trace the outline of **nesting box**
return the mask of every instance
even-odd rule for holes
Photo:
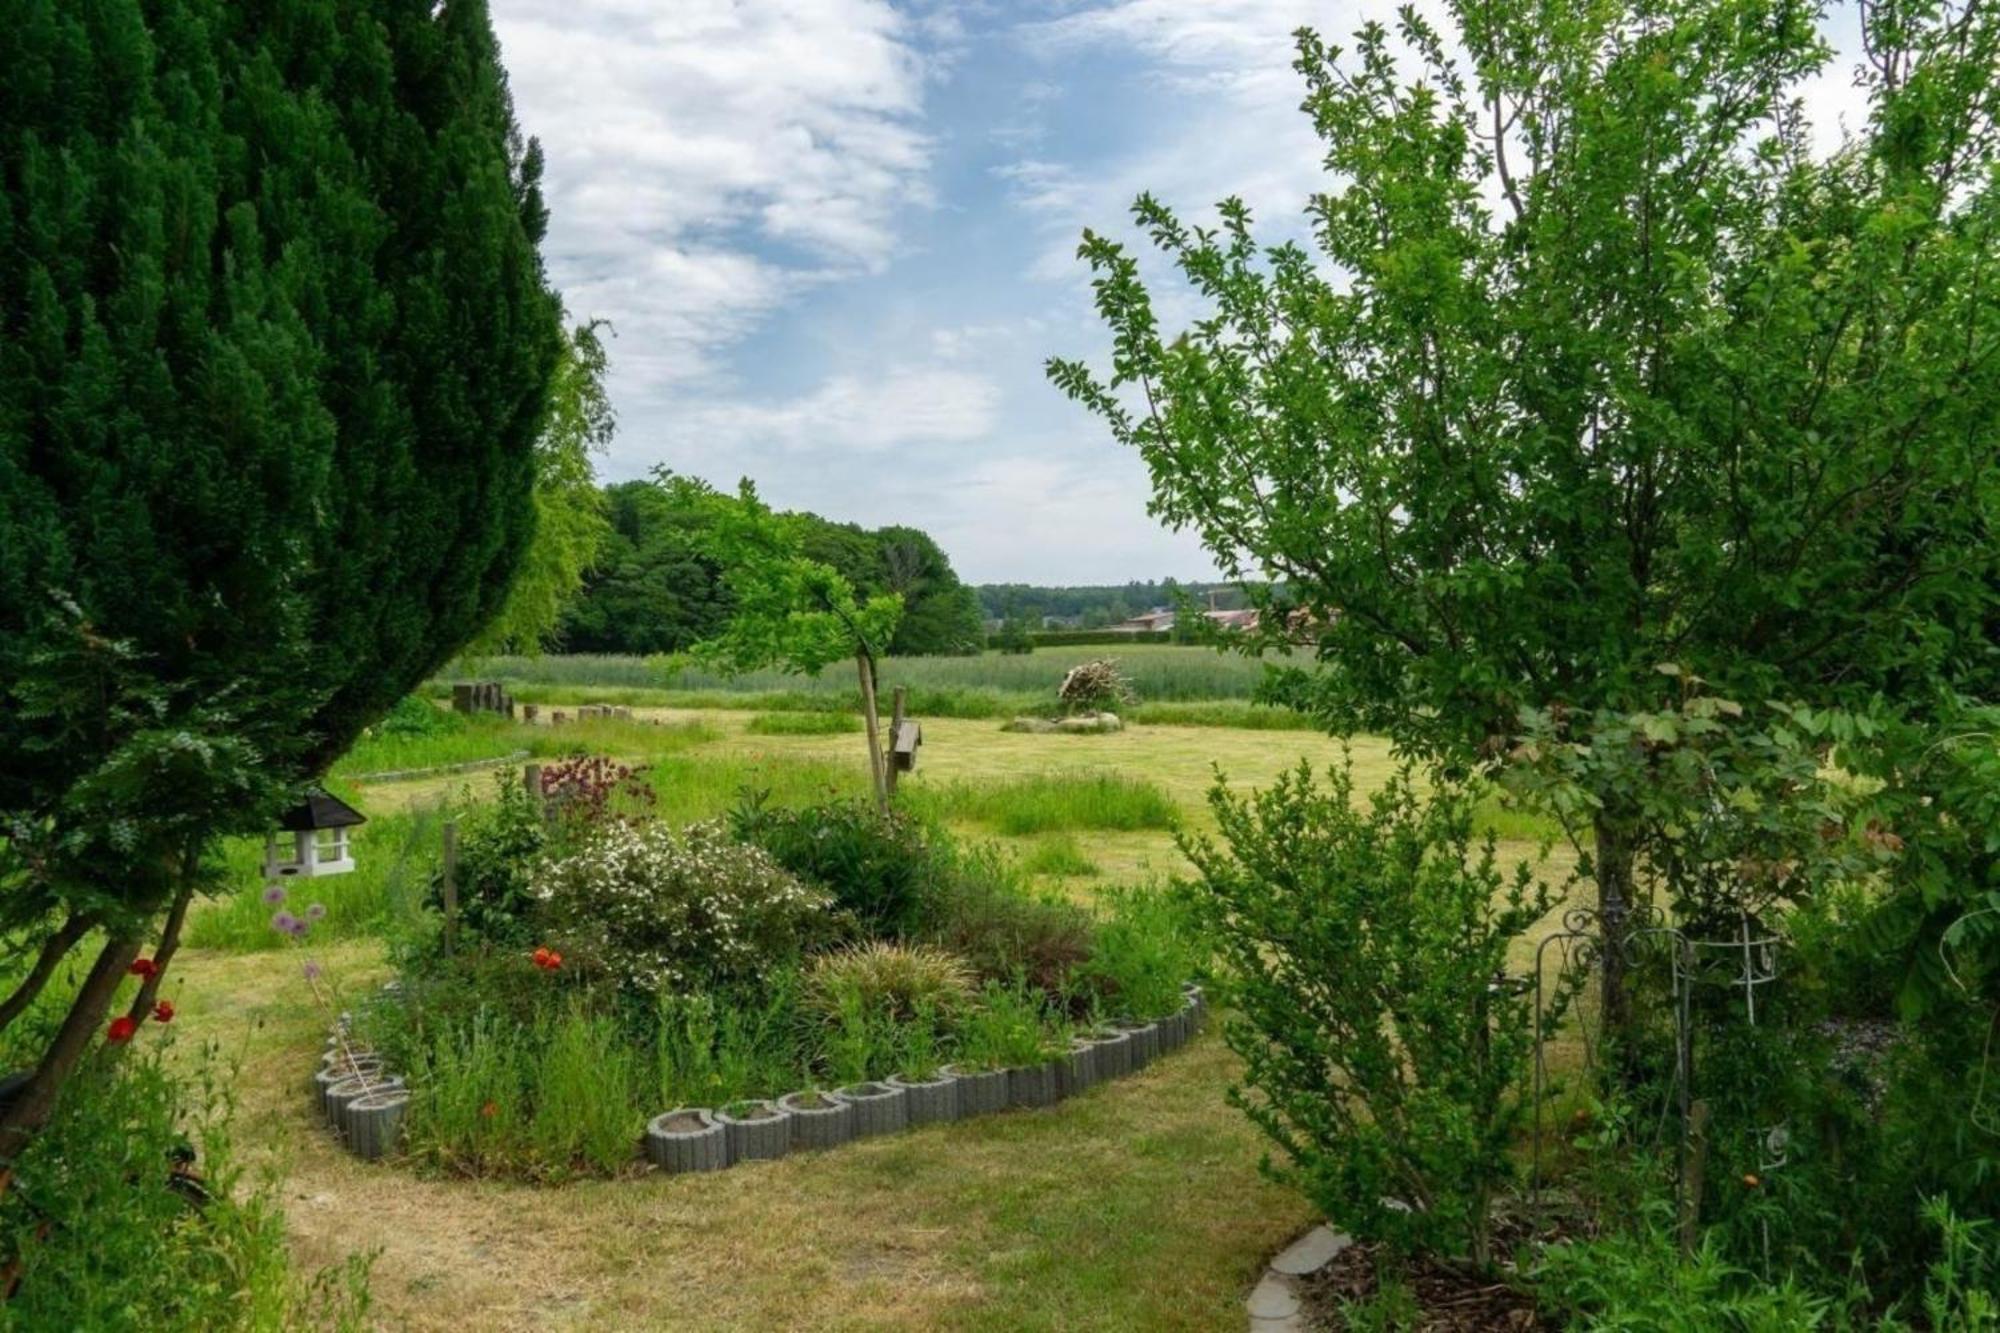
[[[263,872],[267,880],[320,877],[351,872],[355,868],[349,830],[366,821],[364,816],[334,796],[316,789],[280,818],[278,829],[268,833]]]
[[[897,727],[892,744],[892,764],[898,772],[908,772],[914,770],[917,750],[921,743],[921,730],[918,723],[905,720]]]

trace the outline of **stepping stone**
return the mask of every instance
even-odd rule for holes
[[[1299,1300],[1286,1279],[1267,1272],[1253,1291],[1247,1303],[1247,1309],[1252,1321],[1279,1321],[1297,1318],[1300,1312]]]
[[[1348,1247],[1352,1242],[1350,1237],[1334,1231],[1329,1226],[1321,1225],[1315,1227],[1299,1238],[1271,1262],[1270,1267],[1275,1272],[1289,1276],[1302,1277],[1318,1271]]]

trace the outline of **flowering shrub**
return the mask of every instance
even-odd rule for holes
[[[760,849],[735,843],[713,822],[679,830],[656,824],[633,825],[608,823],[576,853],[542,862],[531,874],[531,894],[544,905],[551,923],[579,954],[637,990],[685,989],[747,982],[798,958],[808,945],[826,937],[833,929],[832,898],[794,878]]]

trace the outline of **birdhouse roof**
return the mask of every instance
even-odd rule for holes
[[[288,831],[306,831],[354,826],[365,822],[365,816],[334,796],[322,790],[313,790],[307,794],[304,800],[285,812],[280,818],[280,827]]]

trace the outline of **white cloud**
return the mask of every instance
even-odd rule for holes
[[[1047,240],[1029,271],[1045,281],[1079,276],[1073,248],[1083,226],[1113,233],[1124,227],[1134,197],[1149,191],[1188,217],[1208,217],[1211,206],[1227,196],[1241,197],[1280,233],[1293,229],[1311,192],[1323,186],[1323,148],[1299,107],[1305,87],[1291,67],[1294,30],[1305,24],[1333,30],[1351,26],[1355,10],[1343,12],[1306,0],[1121,0],[1021,27],[1017,33],[1030,49],[1051,62],[1135,52],[1150,61],[1146,74],[1168,114],[1158,118],[1150,140],[1112,163],[1083,166],[1040,158],[1023,159],[999,171],[1013,186],[1016,202],[1041,220]]]
[[[880,270],[895,245],[898,211],[927,204],[930,141],[920,123],[927,72],[910,23],[884,0],[801,0],[783,5],[709,0],[495,0],[495,16],[520,122],[547,147],[551,233],[545,250],[574,315],[609,318],[618,329],[613,389],[620,402],[657,400],[679,386],[718,375],[720,354],[800,290],[832,278]]]
[[[676,432],[721,452],[768,450],[828,455],[879,454],[912,445],[961,443],[986,436],[997,424],[1000,395],[996,384],[980,374],[938,366],[894,368],[879,376],[833,375],[808,393],[784,401],[765,403],[734,401],[708,403],[692,409]]]

